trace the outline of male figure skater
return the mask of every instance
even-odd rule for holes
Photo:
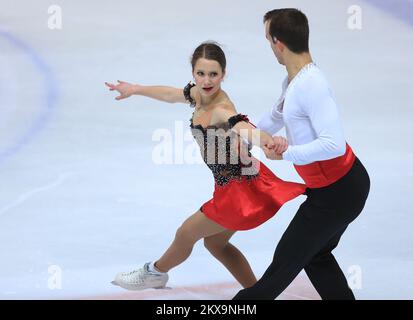
[[[320,69],[313,62],[308,47],[309,30],[307,17],[300,11],[295,9],[276,9],[266,13],[264,17],[266,36],[278,62],[286,67],[288,75],[283,84],[283,89],[281,97],[274,107],[262,118],[258,125],[261,130],[274,134],[285,125],[289,146],[280,151],[268,151],[267,157],[276,160],[282,159],[293,162],[295,168],[307,185],[307,199],[302,204],[277,245],[272,262],[260,280],[253,286],[240,291],[233,299],[275,299],[289,285],[303,268],[322,299],[355,299],[353,292],[348,286],[347,281],[332,253],[347,227],[362,211],[369,192],[370,184],[368,173],[345,140],[336,103],[328,83]]]

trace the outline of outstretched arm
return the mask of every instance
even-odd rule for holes
[[[118,80],[118,84],[113,84],[105,82],[105,85],[112,91],[117,91],[121,94],[114,99],[119,100],[124,99],[134,95],[139,95],[166,102],[171,103],[189,103],[185,98],[183,94],[183,89],[166,86],[145,86],[137,84],[133,84],[126,82]],[[191,97],[195,100],[196,91],[196,87],[191,88]]]

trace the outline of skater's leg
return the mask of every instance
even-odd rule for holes
[[[155,267],[162,272],[167,272],[174,267],[180,264],[188,258],[192,251],[194,244],[200,239],[228,230],[208,218],[200,211],[198,211],[188,218],[178,229],[172,243],[160,259],[155,262]]]
[[[329,240],[322,240],[326,238],[331,238],[334,232],[328,235],[326,225],[322,229],[317,222],[312,222],[308,211],[311,210],[311,205],[306,201],[301,206],[277,245],[272,262],[263,275],[254,286],[241,290],[233,299],[274,299],[288,286],[311,259]]]
[[[304,268],[307,275],[317,291],[323,300],[354,300],[355,298],[353,293],[349,287],[345,276],[332,253],[339,241],[346,228],[337,233],[330,241],[325,248],[324,248],[312,258],[311,262]]]
[[[233,245],[229,241],[235,232],[235,231],[228,230],[217,234],[204,238],[204,244],[210,253],[226,267],[235,278],[244,288],[249,287],[255,284],[257,280],[245,256]]]
[[[333,184],[325,188],[311,189],[307,200],[302,204],[285,232],[276,248],[272,262],[262,277],[254,286],[241,290],[233,299],[274,299],[286,288],[302,269],[309,265],[314,257],[318,255],[330,242],[337,235],[341,232],[359,215],[363,208],[369,192],[370,183],[368,175],[360,161],[357,160],[347,175]],[[334,273],[326,277],[335,277],[335,282],[339,281],[342,285],[336,289],[341,291],[334,296],[339,296],[343,299],[350,299],[349,288],[344,286],[343,274],[336,262],[333,268],[332,254],[327,260]],[[312,280],[316,283],[323,282],[323,287],[328,286],[329,282],[323,280],[325,276],[321,271],[312,275]],[[314,280],[314,275],[323,278]],[[338,242],[339,238],[334,239]]]

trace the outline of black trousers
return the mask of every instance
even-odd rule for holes
[[[307,199],[302,204],[277,245],[272,262],[262,277],[254,286],[239,291],[233,299],[274,299],[286,289],[303,268],[322,299],[355,299],[344,275],[332,253],[333,249],[338,245],[340,238],[348,226],[361,212],[365,204],[370,188],[370,180],[366,170],[357,157],[355,163],[347,174],[335,183],[323,188],[307,189]]]

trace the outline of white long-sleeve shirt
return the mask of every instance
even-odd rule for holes
[[[297,165],[303,165],[318,161],[326,160],[338,157],[344,154],[346,150],[346,144],[342,127],[340,122],[338,108],[329,85],[322,72],[313,62],[303,67],[288,85],[288,76],[283,83],[281,96],[273,108],[262,117],[257,126],[260,129],[273,135],[285,126],[289,146],[283,154],[283,159],[290,161]]]

